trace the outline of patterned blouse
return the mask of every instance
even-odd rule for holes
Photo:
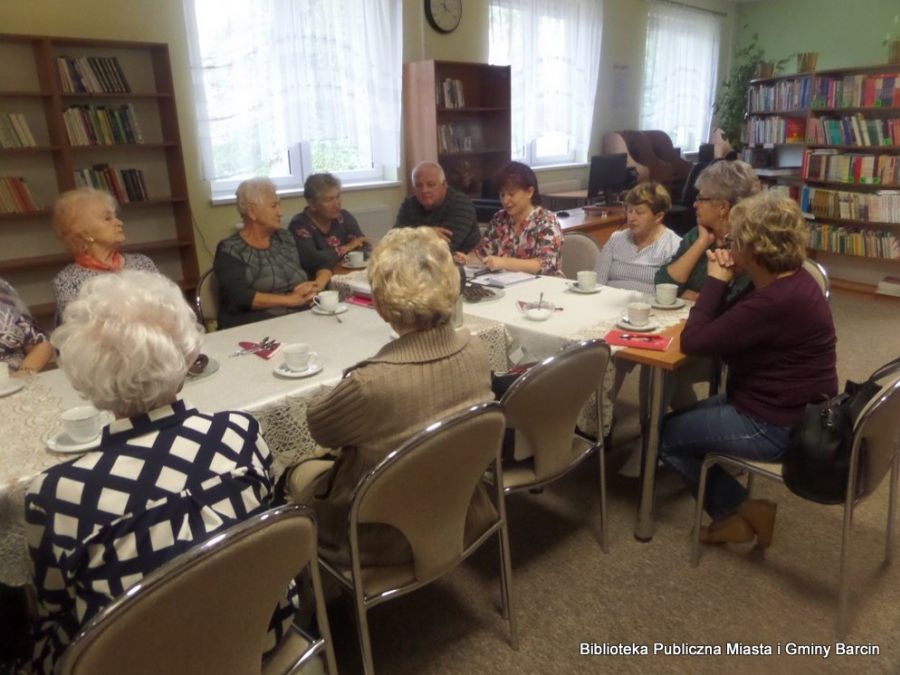
[[[354,238],[364,236],[356,219],[347,210],[342,210],[339,218],[332,221],[329,233],[325,234],[316,226],[309,213],[309,206],[304,211],[294,216],[288,227],[296,239],[300,260],[307,274],[314,275],[316,270],[324,267],[333,268],[339,263],[347,251],[344,246]],[[367,253],[372,249],[368,243],[361,250]]]
[[[57,319],[61,321],[64,310],[68,303],[75,299],[82,285],[88,280],[109,272],[86,268],[76,263],[71,263],[58,273],[54,279],[53,284],[57,307],[56,311]],[[158,272],[157,268],[150,258],[141,254],[124,254],[123,269],[153,272]]]
[[[523,259],[539,259],[541,266],[540,274],[561,276],[560,265],[560,255],[563,239],[561,229],[554,213],[537,206],[527,218],[520,234],[516,235],[515,223],[505,210],[498,211],[492,218],[478,247],[477,251],[480,256],[491,255]]]
[[[0,278],[0,362],[7,362],[12,369],[18,369],[26,355],[25,348],[46,341],[47,337],[33,317],[27,307],[13,287],[4,280]]]
[[[33,563],[39,613],[32,666],[35,673],[51,673],[53,665],[81,627],[123,592],[164,563],[223,530],[270,507],[272,490],[271,455],[259,432],[259,423],[247,414],[232,412],[201,414],[178,399],[173,404],[130,419],[116,420],[104,430],[99,449],[51,468],[32,482],[25,500],[28,545]],[[266,650],[273,648],[292,618],[297,602],[296,588],[291,586],[273,613]]]
[[[599,284],[651,294],[655,293],[654,277],[661,266],[667,263],[678,248],[682,238],[666,227],[664,231],[652,244],[640,249],[636,245],[631,231],[627,229],[614,232],[601,251],[596,270]]]

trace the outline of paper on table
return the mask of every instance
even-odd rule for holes
[[[352,280],[343,281],[340,283],[346,283],[352,293],[364,296],[371,297],[372,293],[371,286],[367,281],[360,279],[354,279]]]
[[[606,334],[605,339],[608,344],[612,345],[658,351],[666,351],[673,341],[673,337],[654,334],[631,333],[623,330],[611,330]]]
[[[501,272],[480,276],[472,280],[472,282],[502,288],[515,284],[536,279],[535,275],[523,272]]]

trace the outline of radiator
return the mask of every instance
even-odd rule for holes
[[[393,226],[396,214],[396,210],[386,205],[375,205],[375,206],[360,208],[354,208],[350,211],[359,223],[363,232],[374,246]]]
[[[540,190],[542,194],[547,194],[573,191],[583,189],[584,187],[579,180],[575,179],[546,182],[540,182]]]

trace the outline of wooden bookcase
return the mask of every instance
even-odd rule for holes
[[[860,290],[874,291],[874,281],[879,275],[895,274],[900,267],[900,257],[888,258],[873,255],[876,239],[900,241],[900,215],[870,217],[875,200],[900,199],[900,194],[893,197],[883,193],[900,190],[900,180],[881,181],[876,168],[889,162],[900,163],[900,145],[888,135],[887,140],[879,143],[876,128],[884,135],[889,131],[886,121],[900,125],[900,65],[884,65],[803,73],[753,81],[748,91],[745,159],[755,164],[772,164],[772,157],[790,152],[803,161],[794,171],[760,169],[761,178],[774,184],[801,203],[810,223],[812,239],[811,256],[826,259],[829,266],[841,269],[835,285]],[[866,254],[839,252],[822,239],[834,234],[838,228],[842,228],[835,237],[846,243],[850,234],[857,243],[868,240],[870,249]],[[816,162],[833,168],[832,175],[815,172]]]
[[[428,60],[404,64],[403,94],[405,159],[407,170],[406,182],[410,193],[412,188],[409,172],[418,162],[425,160],[438,161],[444,169],[449,184],[474,198],[491,194],[493,176],[511,157],[510,67],[506,66]]]
[[[127,238],[126,251],[143,253],[152,258],[162,273],[177,281],[186,291],[195,287],[199,275],[169,54],[167,44],[0,34],[0,113],[23,114],[37,143],[34,147],[0,149],[0,176],[23,177],[42,208],[30,213],[0,213],[0,275],[12,284],[46,326],[55,311],[51,282],[56,273],[71,260],[51,228],[52,204],[61,192],[76,187],[75,171],[104,163],[116,168],[137,168],[143,172],[149,199],[119,204]],[[63,115],[72,105],[119,106],[130,104],[140,124],[144,142],[81,146],[70,144]],[[117,59],[130,86],[131,93],[67,93],[61,84],[57,61],[57,57]]]

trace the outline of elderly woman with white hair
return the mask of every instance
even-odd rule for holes
[[[393,450],[429,424],[468,407],[492,399],[490,365],[485,347],[465,330],[455,331],[450,320],[459,296],[459,275],[448,248],[432,227],[393,229],[374,250],[368,269],[375,310],[400,335],[370,358],[350,368],[336,388],[307,409],[310,435],[325,448],[339,448],[332,467],[312,481],[305,470],[294,469],[288,481],[292,500],[311,504],[317,512],[321,555],[341,562],[348,563],[347,519],[353,492],[359,480]],[[404,564],[412,558],[408,543],[395,529],[371,523],[362,527],[360,543],[364,564]],[[466,542],[478,537],[495,512],[485,489],[479,488],[472,498],[467,521]],[[454,462],[451,452],[446,461]]]
[[[131,270],[90,280],[66,310],[64,323],[50,338],[59,351],[61,367],[75,390],[101,410],[110,411],[117,418],[104,429],[96,450],[47,470],[30,485],[25,502],[28,540],[38,598],[39,619],[35,629],[33,672],[52,673],[54,663],[77,632],[103,608],[160,565],[236,523],[269,507],[272,493],[271,456],[253,417],[239,412],[199,413],[177,397],[202,342],[203,332],[177,286],[161,275]],[[296,593],[292,586],[274,612],[268,637],[273,648],[294,613]]]
[[[68,303],[76,297],[82,285],[88,280],[105,273],[126,270],[158,271],[155,265],[146,255],[121,253],[121,249],[125,242],[123,223],[117,213],[117,204],[113,196],[108,192],[90,187],[84,187],[65,192],[57,198],[54,206],[53,225],[56,235],[74,257],[74,262],[61,270],[53,280],[57,317],[61,318]]]
[[[331,278],[331,269],[320,264],[312,271],[315,280],[310,280],[300,261],[298,250],[292,234],[282,227],[282,215],[280,202],[274,183],[267,178],[254,178],[242,182],[236,190],[237,205],[244,227],[218,244],[213,266],[220,290],[219,327],[225,328],[271,318],[309,307],[315,295],[326,288]]]

